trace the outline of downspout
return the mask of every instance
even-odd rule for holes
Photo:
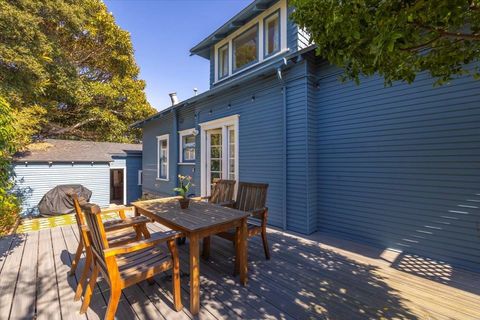
[[[283,128],[282,132],[283,148],[282,152],[283,156],[282,158],[283,176],[283,188],[282,192],[283,194],[282,199],[283,217],[283,230],[287,230],[287,175],[288,171],[287,166],[287,95],[286,91],[287,89],[286,83],[282,73],[283,68],[287,65],[287,60],[283,58],[283,64],[277,68],[277,76],[282,85],[281,92],[282,90],[282,100],[283,104],[282,108],[282,112]]]
[[[176,154],[175,152],[173,167],[174,168],[173,173],[173,178],[175,188],[177,185],[178,169],[179,155],[180,149],[179,151],[178,132],[178,111],[174,109],[173,116],[173,125],[172,132],[173,130],[172,142],[174,146],[174,150],[177,150]]]

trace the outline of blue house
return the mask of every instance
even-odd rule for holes
[[[173,105],[134,125],[143,129],[143,193],[152,196],[171,194],[177,183],[177,174],[193,174],[196,195],[208,195],[212,181],[216,178],[268,183],[269,225],[286,230],[308,234],[318,231],[371,244],[379,247],[422,256],[458,266],[480,271],[480,82],[466,77],[440,87],[433,87],[433,80],[421,73],[413,85],[396,83],[391,87],[384,87],[383,79],[376,77],[363,79],[361,85],[339,82],[338,76],[343,72],[315,55],[315,47],[308,43],[308,35],[289,19],[292,9],[286,0],[274,1],[256,0],[191,49],[191,53],[210,60],[210,90]]]
[[[35,215],[37,211],[37,205],[45,193],[58,185],[67,184],[81,184],[92,191],[92,202],[105,207],[111,204],[126,204],[141,198],[141,180],[142,148],[141,144],[130,144],[84,141],[77,141],[48,139],[42,142],[30,145],[27,151],[16,154],[14,165],[17,190],[21,191],[25,198],[22,205],[23,215],[31,214]]]

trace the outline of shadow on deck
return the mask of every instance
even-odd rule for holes
[[[480,313],[479,298],[476,294],[400,271],[408,267],[405,256],[393,266],[378,258],[381,253],[371,248],[317,233],[306,237],[270,230],[269,239],[272,250],[272,258],[269,262],[264,259],[261,240],[253,238],[249,243],[249,283],[243,288],[232,275],[234,249],[231,243],[218,238],[212,239],[211,259],[201,263],[201,308],[200,319],[321,319],[325,318],[338,319],[412,319],[439,318],[475,319]],[[0,239],[0,313],[3,319],[25,318],[52,319],[69,318],[86,319],[103,319],[109,295],[108,285],[102,279],[96,288],[90,309],[85,316],[77,314],[81,304],[72,301],[78,277],[67,276],[76,247],[78,236],[75,226],[64,226]],[[177,314],[172,308],[171,281],[164,275],[155,277],[155,285],[141,283],[125,290],[117,313],[118,319],[188,319],[193,318],[188,311],[189,301],[188,274],[182,277],[182,297],[185,309]],[[181,267],[184,272],[188,272],[188,246],[180,246]],[[152,232],[161,230],[160,225],[151,224]],[[480,276],[472,274],[470,281],[479,281]],[[473,287],[472,282],[466,288]]]

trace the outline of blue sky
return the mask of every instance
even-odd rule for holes
[[[160,110],[170,106],[169,92],[176,91],[181,101],[193,96],[193,88],[198,88],[199,93],[209,89],[209,61],[201,57],[189,55],[189,50],[251,2],[251,0],[136,0],[105,0],[106,5],[115,17],[117,23],[121,28],[130,32],[137,62],[140,67],[140,78],[145,80],[147,85],[146,89],[147,99],[153,107]]]

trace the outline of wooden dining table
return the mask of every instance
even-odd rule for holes
[[[246,286],[247,280],[247,218],[251,215],[247,212],[208,203],[200,200],[192,200],[188,209],[181,209],[178,201],[178,197],[166,198],[135,202],[131,204],[135,207],[135,215],[143,215],[171,229],[182,232],[189,240],[190,287],[190,312],[194,315],[198,314],[200,306],[200,239],[209,239],[208,237],[212,235],[230,230],[235,230],[237,242],[235,244],[235,269],[239,271],[241,284]]]

